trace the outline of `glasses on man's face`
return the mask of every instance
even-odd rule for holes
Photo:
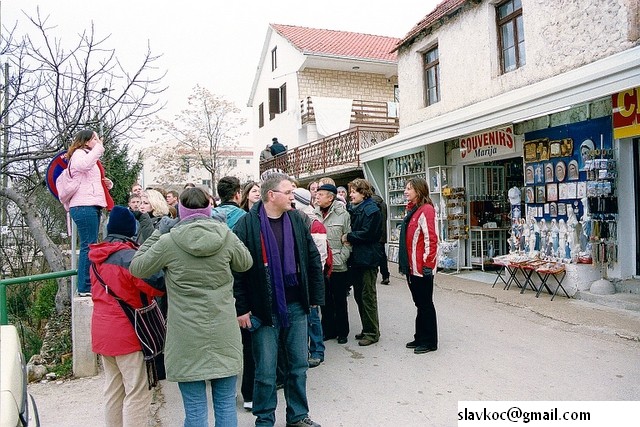
[[[273,192],[284,194],[284,195],[289,196],[293,193],[293,190],[282,191],[278,190],[270,190]]]

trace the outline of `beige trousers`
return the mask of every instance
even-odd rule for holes
[[[118,356],[108,356],[102,355],[103,364],[105,373],[105,425],[111,427],[144,427],[148,425],[150,417],[150,408],[152,393],[148,386],[148,379],[142,351],[132,353]]]

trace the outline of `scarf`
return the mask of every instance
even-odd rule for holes
[[[114,202],[104,181],[105,175],[105,170],[103,166],[99,160],[98,159],[97,164],[97,165],[100,171],[101,178],[101,182],[105,196],[106,203],[106,207],[107,211],[111,211],[114,206]]]
[[[179,203],[178,209],[180,221],[184,221],[190,218],[201,217],[211,218],[211,205],[203,208],[196,208],[192,209],[186,207]]]
[[[410,274],[407,244],[406,237],[407,229],[411,218],[418,208],[417,204],[409,203],[406,208],[408,212],[403,219],[401,226],[399,241],[398,261],[400,273],[404,274],[408,276]]]
[[[284,255],[279,253],[277,241],[273,232],[263,205],[261,203],[259,211],[261,238],[265,253],[271,279],[271,285],[274,291],[277,313],[281,327],[288,327],[289,323],[286,300],[285,287],[289,287],[298,285],[297,272],[295,254],[295,245],[293,235],[293,229],[289,215],[283,213],[283,241]]]

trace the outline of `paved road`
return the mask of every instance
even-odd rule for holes
[[[437,274],[435,298],[439,325],[440,349],[434,353],[415,355],[403,345],[412,338],[414,311],[408,290],[400,278],[394,277],[390,286],[378,285],[382,340],[374,346],[359,347],[353,337],[360,327],[354,300],[350,299],[351,336],[347,345],[339,345],[334,341],[327,342],[325,362],[308,372],[308,390],[311,417],[325,427],[360,425],[377,426],[455,426],[458,400],[640,400],[640,313],[614,309],[559,297],[551,301],[547,294],[537,299],[530,291],[521,296],[515,288],[505,291],[481,282],[493,279],[491,275],[474,272],[450,276]],[[40,408],[43,425],[68,426],[100,425],[102,418],[101,394],[102,377],[69,381],[62,384],[36,384],[29,386]],[[163,382],[156,411],[160,426],[182,426],[183,409],[176,384]],[[254,417],[243,410],[238,398],[239,426],[253,426]],[[284,396],[280,390],[276,425],[284,426]]]

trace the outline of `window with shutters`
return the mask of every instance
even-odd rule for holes
[[[261,103],[259,106],[258,111],[259,109],[258,114],[259,128],[265,127],[264,126],[264,103]]]
[[[521,0],[508,0],[497,5],[496,9],[496,13],[501,69],[502,73],[513,71],[525,65],[526,61],[524,40],[523,17]]]
[[[273,120],[277,114],[284,112],[287,108],[286,103],[286,83],[278,88],[269,88],[269,116],[270,120]]]

